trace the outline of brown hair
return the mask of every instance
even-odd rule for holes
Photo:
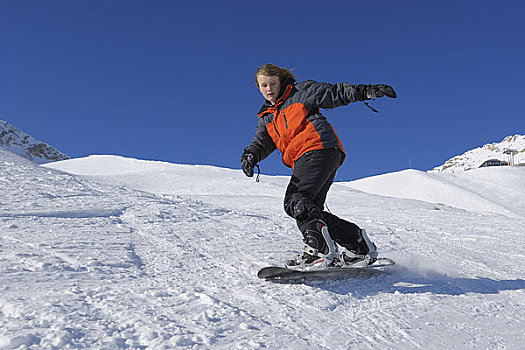
[[[280,82],[282,86],[295,83],[296,82],[296,78],[294,74],[288,69],[274,65],[269,63],[262,66],[257,69],[255,76],[255,82],[257,87],[259,87],[258,82],[258,76],[260,75],[271,76],[275,76],[279,77]]]

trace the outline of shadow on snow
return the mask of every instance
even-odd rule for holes
[[[525,280],[521,279],[507,280],[499,280],[482,277],[469,278],[453,277],[437,272],[431,272],[423,273],[406,269],[392,268],[387,271],[341,279],[318,279],[283,282],[277,283],[298,283],[325,290],[342,295],[350,294],[358,299],[383,293],[417,294],[428,293],[442,295],[456,296],[470,293],[487,294],[497,294],[502,291],[525,289]]]

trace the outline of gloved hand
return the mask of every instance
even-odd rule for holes
[[[368,85],[366,89],[366,95],[367,99],[373,99],[385,96],[392,98],[396,98],[397,97],[396,93],[392,87],[388,85],[382,84],[379,84],[375,85]]]
[[[241,161],[242,169],[246,176],[251,177],[253,177],[254,173],[254,166],[255,168],[257,162],[254,154],[244,151],[244,152],[241,157]]]

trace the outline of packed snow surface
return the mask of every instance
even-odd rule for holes
[[[375,188],[392,187],[409,182],[413,198],[390,193],[373,194],[352,188],[352,183],[334,183],[328,198],[329,210],[366,228],[383,256],[393,258],[397,264],[381,273],[347,280],[306,281],[299,283],[273,283],[256,279],[257,270],[268,264],[281,264],[302,250],[300,235],[293,221],[282,210],[282,197],[289,178],[262,176],[259,183],[235,170],[203,166],[179,165],[101,155],[65,161],[42,167],[0,149],[0,349],[52,349],[75,348],[98,349],[213,349],[440,349],[467,348],[522,349],[525,324],[525,275],[523,197],[524,168],[499,168],[465,177],[429,177],[410,171],[375,180]],[[443,199],[427,193],[447,190]]]
[[[525,218],[525,168],[511,167],[490,167],[475,169],[465,172],[458,172],[453,174],[445,173],[429,173],[416,170],[408,170],[375,176],[343,184],[354,189],[380,195],[421,200],[426,202],[453,206],[467,210],[498,213],[512,217],[518,217]]]

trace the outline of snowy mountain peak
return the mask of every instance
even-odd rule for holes
[[[498,143],[485,144],[484,146],[476,148],[466,152],[461,155],[451,158],[442,165],[431,170],[432,173],[446,172],[450,173],[478,168],[485,162],[489,160],[497,160],[510,163],[510,157],[509,152],[513,153],[513,157],[514,165],[519,166],[525,166],[525,135],[508,136]]]
[[[5,121],[0,120],[0,148],[1,148],[27,159],[35,163],[40,164],[56,161],[70,159],[67,155],[63,154],[53,147],[30,136],[14,126]]]

